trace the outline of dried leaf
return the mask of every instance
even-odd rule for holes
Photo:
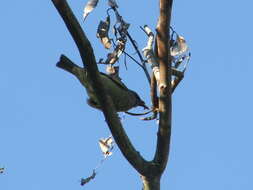
[[[108,66],[107,64],[106,71],[108,74],[110,76],[115,79],[119,81],[121,81],[121,78],[119,76],[119,66],[113,66],[109,64]]]
[[[0,174],[4,173],[5,168],[0,168]]]
[[[113,52],[108,54],[107,56],[107,60],[103,63],[106,64],[110,64],[112,65],[116,63],[116,62],[119,58],[123,52],[125,48],[125,40],[121,39],[119,39],[118,41],[117,39],[117,43],[116,47]]]
[[[96,175],[95,170],[93,170],[93,174],[90,176],[86,178],[82,178],[81,180],[81,184],[82,186],[86,184],[92,180],[93,179],[94,179]]]
[[[100,21],[100,22],[97,29],[97,37],[100,38],[100,39],[102,43],[106,49],[110,49],[111,47],[111,40],[109,38],[108,33],[110,26],[110,18],[111,17],[107,16],[106,21]]]
[[[154,35],[151,29],[146,25],[145,24],[144,29],[145,31],[148,36],[148,40],[146,48],[151,49],[152,49],[152,48],[154,41]]]
[[[170,42],[170,51],[172,60],[172,64],[173,68],[182,73],[183,72],[185,71],[188,63],[190,59],[191,54],[189,50],[189,48],[183,36],[179,35],[171,26],[172,33],[170,37],[171,38],[169,44]],[[176,77],[176,80],[178,80],[178,76],[174,76]]]
[[[171,56],[176,56],[181,55],[188,51],[188,45],[186,43],[185,38],[184,40],[183,36],[178,35],[175,43],[174,44],[171,48]]]
[[[130,24],[125,22],[122,18],[120,21],[120,25],[117,29],[120,34],[122,38],[126,38],[128,32],[127,31],[130,26]]]
[[[89,14],[89,13],[93,11],[93,9],[97,6],[98,0],[89,0],[84,8],[83,17],[84,22],[85,20]]]
[[[154,37],[154,35],[151,29],[146,25],[145,24],[144,29],[145,32],[148,36],[147,46],[142,49],[143,54],[145,58],[146,58],[148,63],[150,63],[154,68],[157,64],[158,66],[158,63],[153,51]],[[157,80],[158,82],[158,79]]]
[[[104,157],[108,157],[108,156],[112,155],[111,149],[112,151],[114,142],[111,136],[110,137],[103,139],[105,138],[100,139],[99,141],[99,145],[104,156]]]
[[[118,8],[118,6],[115,0],[108,0],[108,5],[112,8]]]
[[[159,68],[160,67],[156,66],[154,67],[153,67],[152,71],[153,69],[153,73],[157,82],[158,85],[160,81],[160,75]]]

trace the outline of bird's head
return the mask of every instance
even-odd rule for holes
[[[135,107],[140,106],[144,108],[145,109],[149,109],[146,105],[145,103],[136,92],[132,91],[132,92],[135,96],[136,100],[135,105]]]

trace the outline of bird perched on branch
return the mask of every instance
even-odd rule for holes
[[[148,109],[143,100],[141,100],[141,99],[137,93],[127,88],[121,81],[111,77],[110,76],[103,73],[100,73],[101,80],[106,93],[110,96],[115,107],[117,112],[125,112],[134,107],[141,106],[145,108],[146,109]],[[76,76],[84,87],[85,87],[89,98],[87,102],[90,106],[101,110],[101,106],[100,106],[97,98],[93,88],[90,84],[89,80],[87,76],[87,72],[85,68],[82,68],[75,64],[65,56],[63,55],[62,55],[59,62],[57,63],[57,67],[69,72]]]

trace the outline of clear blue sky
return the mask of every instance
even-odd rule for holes
[[[83,188],[79,184],[79,178],[89,176],[102,156],[97,142],[99,138],[108,136],[110,133],[100,112],[91,108],[86,105],[87,94],[77,80],[67,73],[55,67],[60,54],[64,53],[77,63],[81,63],[76,46],[51,1],[0,1],[1,10],[0,15],[1,26],[0,35],[0,55],[1,61],[0,80],[0,167],[6,167],[5,173],[0,176],[0,190],[44,190],[59,189],[63,190],[96,189],[142,189],[139,176],[123,157],[117,147],[112,155],[100,169],[96,179]],[[240,2],[236,1],[194,1],[180,0],[174,2],[172,24],[186,39],[191,49],[192,57],[185,78],[173,95],[173,124],[171,152],[168,166],[162,180],[162,189],[224,190],[253,189],[252,176],[253,167],[252,138],[253,129],[252,114],[252,99],[253,95],[252,84],[252,38],[253,28],[251,23],[253,2],[249,1]],[[155,29],[158,13],[158,1],[150,1],[118,0],[120,11],[127,22],[131,23],[130,32],[138,42],[140,48],[145,47],[146,37],[138,26],[146,24]],[[153,157],[157,127],[154,121],[144,122],[126,115],[123,120],[124,127],[138,150],[149,160]],[[97,60],[107,54],[95,36],[96,27],[100,19],[105,17],[106,1],[101,0],[96,10],[89,15],[83,28],[93,45]],[[149,102],[149,91],[143,74],[134,63],[128,60],[128,78],[123,78],[127,85],[139,93],[142,98]],[[69,1],[74,12],[80,21],[85,0]],[[123,63],[120,70],[125,73]],[[128,53],[135,53],[130,48]]]

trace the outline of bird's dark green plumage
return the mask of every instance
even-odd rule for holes
[[[112,100],[117,112],[125,112],[134,107],[141,106],[147,109],[148,109],[143,100],[141,100],[141,99],[137,93],[131,90],[126,87],[123,82],[108,75],[104,73],[100,73],[101,80],[103,84],[105,91],[112,99]],[[62,55],[59,62],[57,63],[57,67],[61,68],[71,73],[77,77],[81,83],[85,88],[89,97],[87,101],[87,103],[91,106],[95,108],[100,109],[100,105],[99,104],[95,93],[94,92],[93,88],[90,84],[89,80],[87,76],[86,68],[82,68],[75,64],[65,56]]]

